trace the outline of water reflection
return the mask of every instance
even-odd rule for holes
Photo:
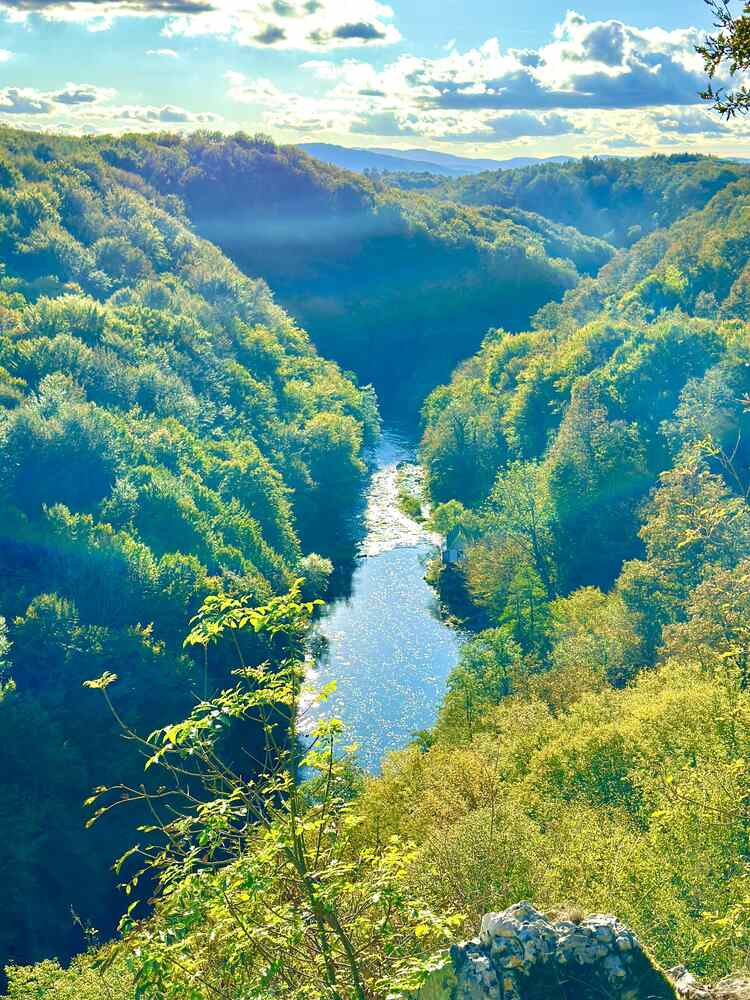
[[[436,540],[397,507],[399,464],[414,460],[414,450],[404,438],[392,431],[384,432],[375,456],[374,470],[367,492],[367,505],[363,515],[364,530],[348,594],[332,602],[321,619],[314,644],[318,658],[314,679],[321,684],[335,678],[338,688],[324,710],[343,719],[359,748],[359,758],[364,767],[376,771],[386,751],[404,746],[415,732],[433,724],[449,673],[457,658],[461,637],[440,620],[434,591],[424,581],[425,562],[435,551]]]

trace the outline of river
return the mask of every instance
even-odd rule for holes
[[[446,679],[457,660],[462,637],[441,619],[436,594],[424,579],[426,561],[435,553],[438,540],[398,507],[398,465],[415,461],[415,447],[394,429],[385,429],[372,457],[372,471],[368,481],[357,557],[348,594],[328,605],[318,624],[312,647],[318,649],[317,662],[307,678],[320,686],[335,679],[336,691],[322,708],[308,713],[305,723],[309,726],[317,711],[340,718],[347,726],[347,736],[358,745],[357,758],[365,769],[377,772],[385,752],[406,746],[415,732],[432,726],[445,690]]]

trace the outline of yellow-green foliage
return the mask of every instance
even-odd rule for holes
[[[744,962],[745,954],[738,942],[726,941],[699,959],[693,951],[709,932],[705,910],[723,911],[744,897],[748,824],[745,756],[750,746],[750,695],[703,672],[695,662],[674,659],[623,691],[606,690],[583,695],[577,703],[555,715],[541,702],[517,697],[485,712],[478,731],[468,740],[463,729],[439,731],[439,740],[426,752],[412,748],[388,757],[382,777],[368,780],[359,808],[367,841],[397,833],[421,845],[412,876],[416,886],[435,906],[456,908],[467,915],[467,927],[474,927],[482,913],[526,897],[545,909],[570,904],[587,910],[613,912],[633,926],[664,963],[686,960],[716,975]]]
[[[748,272],[750,185],[740,178],[674,225],[636,242],[562,301],[539,312],[536,329],[522,335],[491,331],[481,350],[426,400],[423,451],[431,493],[471,537],[460,574],[486,629],[464,646],[430,744],[391,756],[380,779],[370,781],[360,805],[369,837],[394,832],[415,838],[422,852],[413,876],[435,902],[464,909],[472,918],[527,896],[543,908],[564,905],[611,911],[634,926],[665,964],[685,961],[715,976],[746,963],[750,938],[747,874],[750,824],[747,789],[750,712],[749,603],[750,515]],[[595,164],[546,175],[573,184]],[[601,168],[615,188],[631,168]],[[482,181],[464,186],[479,194]],[[613,204],[600,217],[618,215]]]
[[[51,960],[43,961],[34,966],[11,966],[6,971],[8,979],[7,1000],[132,1000],[134,987],[133,979],[123,962],[118,962],[103,973],[94,967],[93,954],[87,954],[74,959],[68,968],[62,968],[58,962]]]
[[[299,740],[297,723],[303,708],[305,638],[315,604],[301,600],[300,579],[287,594],[257,608],[230,596],[207,597],[185,642],[214,653],[230,639],[236,655],[235,685],[195,707],[187,719],[162,727],[142,742],[146,771],[159,771],[164,784],[152,798],[146,789],[100,788],[87,802],[94,810],[92,826],[117,806],[132,807],[134,799],[148,799],[154,821],[116,866],[133,890],[145,876],[157,890],[153,910],[145,913],[136,898],[120,925],[121,937],[65,974],[54,962],[12,971],[10,1000],[68,997],[74,989],[107,991],[110,980],[123,966],[131,975],[135,996],[167,1000],[243,997],[296,1000],[398,998],[412,997],[431,974],[445,966],[460,915],[434,911],[412,891],[407,875],[416,858],[415,848],[395,837],[359,850],[350,763],[337,745],[344,726],[336,719],[321,719]],[[262,726],[264,767],[255,777],[235,772],[225,744],[233,728],[253,720]],[[252,634],[264,636],[286,653],[255,668],[245,666],[241,648]],[[99,694],[118,721],[118,677],[109,671],[83,685]],[[171,804],[160,819],[159,809],[166,798]],[[98,985],[90,970],[102,972]],[[123,725],[124,736],[135,735]]]

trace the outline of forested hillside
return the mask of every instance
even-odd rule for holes
[[[441,531],[459,526],[468,547],[459,565],[436,567],[436,578],[463,610],[485,627],[464,648],[429,747],[396,754],[363,799],[371,822],[423,844],[422,863],[454,874],[439,883],[440,905],[481,910],[527,896],[548,907],[565,900],[589,910],[614,910],[634,925],[665,962],[679,954],[714,974],[742,966],[748,930],[746,758],[750,718],[747,616],[750,561],[750,451],[747,443],[750,379],[746,289],[750,266],[750,185],[742,179],[715,195],[702,210],[640,241],[556,304],[540,311],[530,332],[491,331],[479,353],[426,401],[422,450]]]
[[[306,336],[275,303],[263,282],[246,278],[217,249],[191,233],[175,200],[160,197],[144,181],[109,165],[87,144],[65,143],[65,151],[43,137],[4,131],[0,139],[0,572],[3,768],[0,792],[0,866],[5,904],[0,922],[0,952],[5,960],[25,961],[55,953],[62,958],[83,945],[83,932],[71,919],[71,905],[82,920],[109,935],[122,908],[110,867],[117,852],[131,843],[136,817],[87,834],[82,803],[96,785],[140,774],[140,755],[118,738],[110,719],[81,682],[113,666],[128,689],[126,715],[140,729],[151,729],[189,708],[194,698],[224,683],[226,666],[214,662],[207,677],[199,659],[181,651],[188,620],[208,594],[240,591],[262,602],[302,574],[321,589],[331,565],[310,550],[329,546],[348,514],[363,471],[362,451],[378,430],[376,401],[315,352]]]
[[[452,939],[475,930],[480,915],[527,897],[540,907],[618,912],[664,964],[684,961],[712,978],[742,966],[750,949],[748,766],[750,755],[750,448],[746,440],[750,408],[750,181],[745,167],[694,157],[583,161],[473,177],[421,193],[356,177],[265,139],[214,135],[65,139],[8,131],[0,133],[0,657],[4,768],[0,791],[0,864],[5,892],[0,942],[13,1000],[275,998],[410,997],[445,960]],[[364,449],[378,436],[378,406],[369,378],[401,417],[423,397],[421,453],[433,527],[456,542],[457,557],[435,558],[429,576],[470,630],[435,726],[386,760],[381,776],[362,775],[336,722],[322,721],[302,742],[296,721],[308,706],[309,628],[364,471]],[[140,849],[116,876],[108,867],[132,843],[139,824]],[[42,957],[66,959],[89,942],[95,947],[65,970]],[[125,904],[113,888],[144,867]],[[130,902],[116,944],[99,947]],[[310,328],[310,340],[259,281]]]
[[[431,194],[466,205],[521,209],[537,213],[618,246],[629,246],[653,230],[667,226],[689,212],[702,208],[712,196],[732,181],[748,175],[748,165],[689,154],[632,158],[590,157],[566,163],[548,163],[512,170],[491,171],[429,184]]]
[[[317,161],[293,147],[280,147],[264,139],[204,133],[182,140],[169,136],[101,140],[96,147],[110,164],[137,173],[163,193],[179,195],[199,232],[222,248],[247,274],[265,276],[280,301],[307,328],[320,351],[375,385],[388,411],[416,411],[428,390],[447,377],[456,363],[477,348],[485,331],[501,314],[509,329],[523,328],[537,308],[572,287],[580,274],[594,274],[612,254],[607,244],[541,218],[467,208],[382,185]]]

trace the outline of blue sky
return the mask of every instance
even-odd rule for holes
[[[661,3],[576,2],[574,11],[552,0],[529,2],[498,0],[293,0],[0,0],[0,122],[29,128],[78,132],[208,128],[267,132],[280,141],[326,141],[358,146],[429,147],[466,155],[493,156],[694,151],[750,156],[750,122],[721,123],[696,96],[705,82],[695,46],[710,23],[702,0]]]

